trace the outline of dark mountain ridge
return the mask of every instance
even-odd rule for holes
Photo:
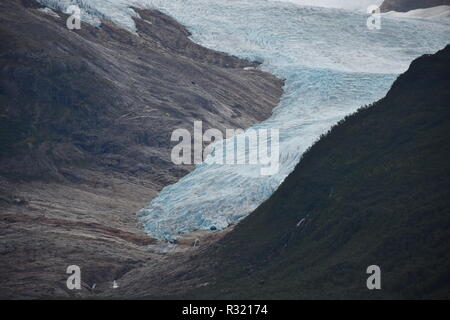
[[[383,12],[395,11],[400,12],[406,12],[411,10],[427,8],[443,5],[450,5],[450,0],[385,0],[379,9]]]

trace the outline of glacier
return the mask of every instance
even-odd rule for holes
[[[189,29],[192,40],[208,48],[225,52],[236,56],[261,62],[261,69],[272,73],[285,80],[284,93],[280,102],[269,119],[252,127],[252,129],[278,128],[280,135],[280,170],[276,175],[260,176],[260,165],[215,165],[198,164],[194,170],[174,184],[166,187],[144,208],[136,213],[150,236],[163,240],[173,240],[193,230],[223,229],[240,221],[271,195],[300,161],[302,153],[337,122],[363,105],[369,104],[384,96],[398,75],[406,70],[413,59],[423,54],[436,52],[450,42],[450,21],[446,20],[411,19],[406,17],[382,16],[382,27],[378,30],[369,30],[366,25],[367,15],[360,1],[348,0],[339,1],[277,0],[101,0],[38,0],[51,8],[63,11],[70,4],[77,4],[84,9],[84,20],[89,21],[96,17],[110,20],[131,32],[136,32],[132,17],[138,15],[130,7],[155,8],[173,17]],[[219,147],[228,141],[217,142],[215,147]]]

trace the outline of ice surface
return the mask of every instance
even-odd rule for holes
[[[381,30],[369,30],[366,26],[367,15],[363,12],[331,8],[307,7],[287,2],[256,0],[237,0],[233,1],[213,0],[64,0],[63,3],[83,3],[90,15],[100,14],[131,31],[135,31],[131,6],[156,8],[170,15],[189,28],[193,40],[207,47],[263,62],[262,69],[269,71],[286,80],[285,93],[270,119],[254,126],[253,128],[276,128],[280,130],[280,169],[277,175],[261,176],[258,165],[198,165],[195,170],[176,183],[165,188],[138,214],[148,234],[159,239],[173,239],[184,233],[199,229],[223,228],[238,221],[247,215],[272,194],[299,161],[302,153],[337,121],[361,106],[375,101],[385,95],[396,76],[406,70],[411,60],[425,53],[432,53],[450,43],[450,24],[446,21],[405,19],[383,16]],[[341,1],[350,5],[356,1]],[[329,1],[319,1],[324,5]],[[39,0],[44,3],[50,0]]]

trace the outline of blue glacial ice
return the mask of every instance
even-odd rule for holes
[[[371,103],[384,96],[399,73],[404,72],[413,59],[423,54],[436,52],[450,42],[450,22],[446,20],[407,19],[383,16],[381,30],[369,30],[366,26],[367,16],[361,1],[351,0],[334,1],[330,0],[315,1],[322,7],[305,6],[316,2],[307,0],[276,1],[258,0],[82,0],[62,0],[57,3],[78,3],[88,7],[91,15],[99,14],[134,33],[135,28],[132,16],[137,14],[129,7],[156,8],[170,15],[189,28],[194,41],[204,46],[241,57],[263,62],[261,68],[286,80],[282,100],[269,119],[252,128],[275,128],[280,130],[280,171],[273,176],[261,176],[258,165],[197,165],[195,170],[174,184],[166,187],[144,208],[137,213],[148,234],[159,239],[175,239],[184,233],[200,229],[222,229],[241,220],[270,196],[294,168],[299,161],[303,152],[334,124],[363,105]],[[53,8],[50,0],[39,0]]]

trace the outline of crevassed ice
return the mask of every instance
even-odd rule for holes
[[[137,31],[132,17],[140,17],[132,8],[154,8],[161,9],[166,6],[171,5],[179,6],[180,0],[176,0],[171,3],[171,0],[36,0],[40,3],[55,10],[67,13],[70,5],[76,5],[80,7],[81,11],[81,19],[86,22],[95,25],[100,25],[100,19],[107,19],[113,22],[117,25],[132,32]],[[255,5],[259,5],[263,2],[286,2],[302,6],[311,6],[351,10],[366,11],[369,6],[374,5],[380,5],[384,0],[264,0],[257,0]],[[438,17],[449,20],[448,10],[447,6],[441,6],[441,8],[419,9],[414,15],[399,13],[403,18],[412,17],[426,18],[429,17]],[[218,1],[210,1],[205,0],[212,3],[209,5],[215,5]],[[193,2],[188,2],[183,5],[189,5]],[[203,3],[201,5],[205,4],[205,1],[198,0]],[[240,1],[241,3],[247,1]]]
[[[261,176],[258,165],[198,165],[195,170],[176,183],[165,188],[138,214],[148,234],[159,239],[174,239],[184,233],[199,229],[224,228],[238,221],[247,215],[272,194],[299,161],[302,153],[337,121],[361,106],[372,102],[384,96],[397,75],[406,70],[411,60],[425,53],[432,53],[450,43],[450,27],[449,22],[391,18],[382,18],[382,30],[368,30],[366,26],[367,15],[360,12],[331,8],[306,7],[287,2],[256,0],[221,1],[217,0],[108,0],[83,0],[93,9],[133,32],[134,28],[128,6],[154,7],[170,15],[189,28],[193,40],[207,47],[242,57],[263,62],[262,68],[286,80],[285,92],[279,105],[274,111],[272,117],[252,128],[275,128],[280,130],[280,169],[277,175]]]
[[[253,128],[278,128],[280,132],[280,172],[272,176],[260,176],[258,166],[212,165],[199,164],[194,171],[175,184],[167,187],[145,208],[138,212],[148,233],[152,236],[162,239],[173,239],[184,233],[197,229],[224,228],[243,218],[271,195],[299,161],[302,153],[323,133],[333,124],[362,105],[372,102],[385,95],[396,75],[406,69],[412,59],[424,53],[430,53],[442,47],[450,40],[448,35],[449,25],[424,21],[407,21],[384,18],[382,30],[372,31],[366,28],[367,15],[359,13],[334,9],[302,7],[291,4],[265,1],[150,1],[155,6],[189,27],[194,40],[208,47],[250,59],[256,59],[263,62],[262,68],[286,79],[285,93],[280,104],[269,119]]]
[[[100,25],[100,19],[106,19],[111,21],[118,26],[135,33],[135,25],[133,17],[139,17],[139,15],[131,8],[135,6],[139,6],[139,0],[36,0],[41,4],[55,10],[69,14],[73,14],[68,10],[71,5],[75,5],[79,7],[81,12],[81,20],[96,26]]]

